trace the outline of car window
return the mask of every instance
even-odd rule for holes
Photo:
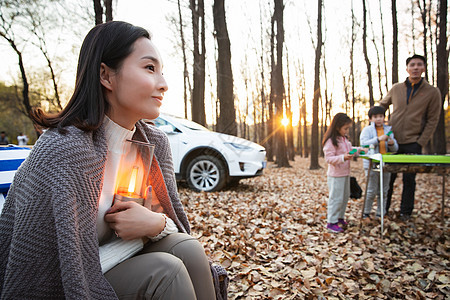
[[[159,127],[165,125],[169,125],[173,127],[174,130],[176,128],[171,124],[165,120],[164,120],[159,117],[151,121],[156,125],[154,126]]]
[[[150,121],[153,123],[154,123],[155,126],[158,127],[165,125],[167,125],[171,126],[173,131],[176,132],[182,132],[179,129],[172,124],[165,120],[160,117]]]

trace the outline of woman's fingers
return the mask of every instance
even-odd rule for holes
[[[131,208],[134,204],[133,201],[122,201],[118,200],[116,201],[115,201],[113,206],[108,210],[107,214],[111,214],[124,210]]]

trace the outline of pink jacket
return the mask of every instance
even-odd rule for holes
[[[324,145],[323,150],[325,157],[325,159],[328,164],[327,176],[337,177],[350,176],[350,160],[344,161],[344,154],[345,154],[352,150],[352,146],[350,142],[347,138],[341,137],[337,137],[338,145],[337,147],[334,146],[331,139],[327,140]]]

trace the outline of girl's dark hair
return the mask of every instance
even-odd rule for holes
[[[85,38],[80,51],[76,77],[75,88],[72,96],[65,108],[57,114],[49,114],[45,113],[40,109],[36,109],[32,112],[31,116],[36,123],[46,128],[57,128],[61,132],[65,132],[64,127],[72,125],[84,131],[92,131],[98,128],[102,124],[105,114],[109,109],[109,104],[103,92],[103,88],[100,82],[100,67],[102,62],[113,70],[119,70],[124,60],[133,50],[133,45],[136,40],[143,37],[151,39],[149,32],[143,28],[135,26],[125,22],[117,21],[113,21],[100,24],[91,29]]]
[[[334,146],[337,147],[338,145],[337,139],[340,135],[338,131],[339,131],[341,127],[352,122],[352,119],[349,117],[344,113],[337,113],[334,117],[330,125],[325,134],[322,142],[322,146],[325,144],[328,139],[331,139]]]

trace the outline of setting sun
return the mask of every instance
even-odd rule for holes
[[[285,125],[285,127],[289,125],[289,119],[286,117],[284,117],[281,122],[284,127]]]

